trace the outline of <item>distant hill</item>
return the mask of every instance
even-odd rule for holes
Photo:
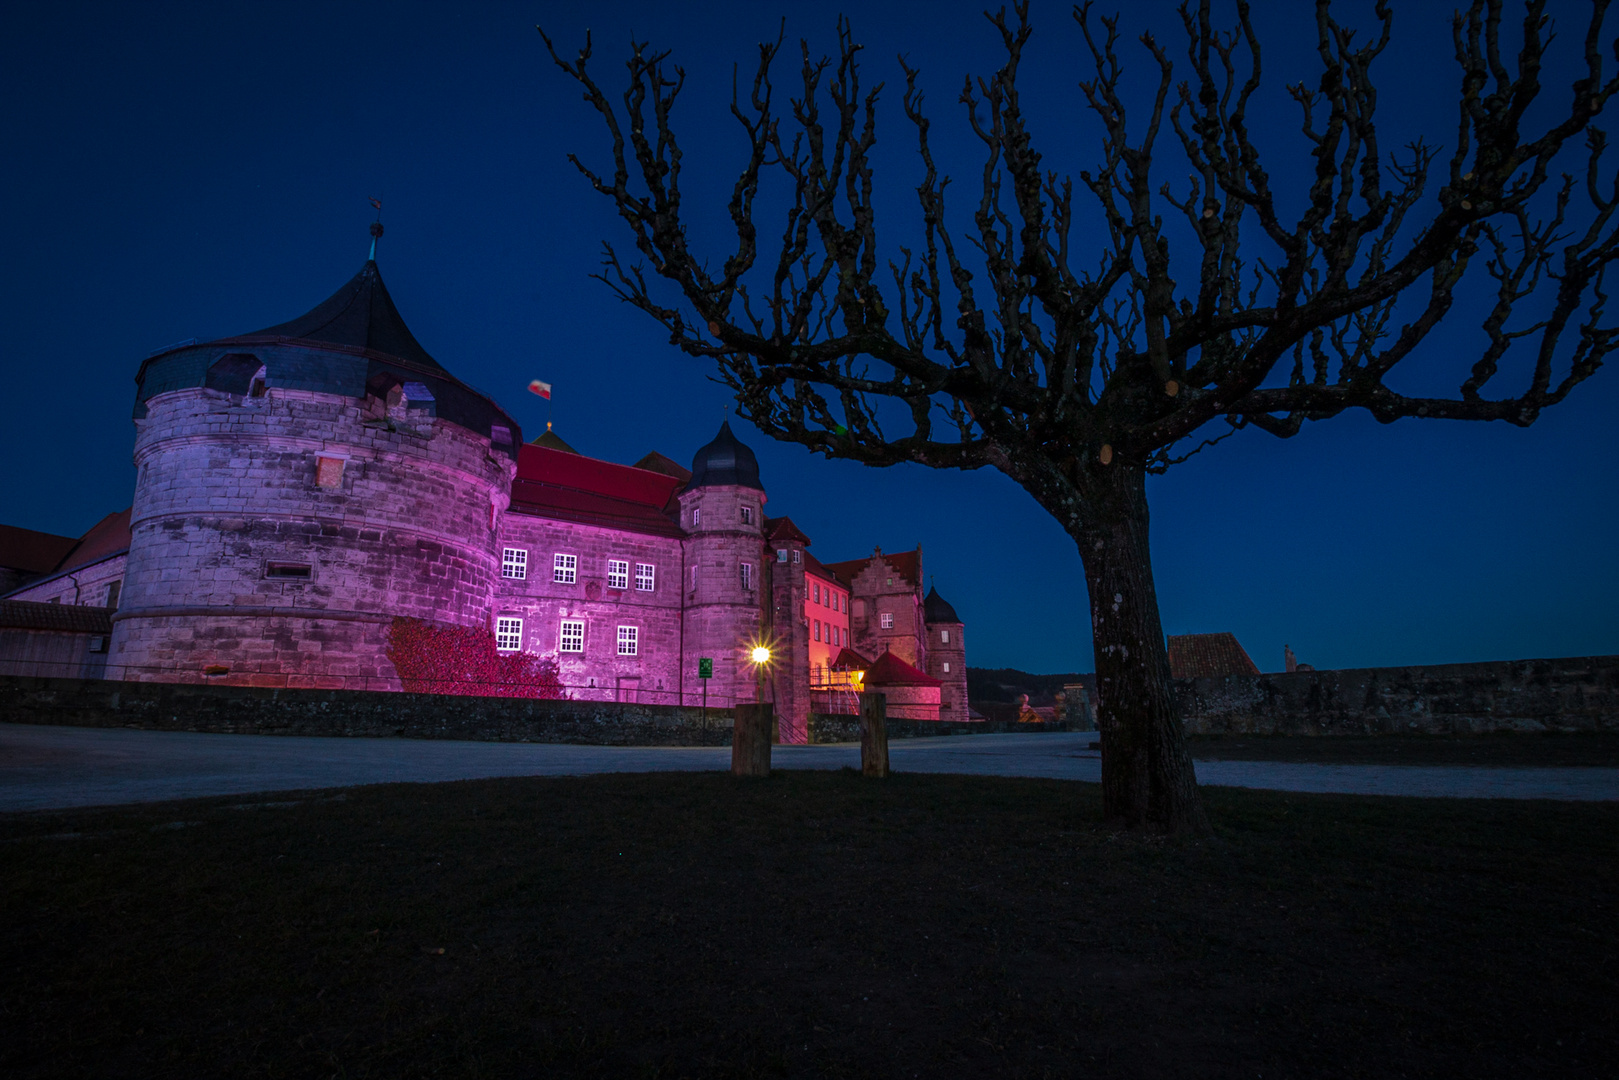
[[[1034,674],[1014,669],[985,669],[968,666],[967,677],[970,704],[1011,704],[1022,694],[1028,694],[1031,707],[1051,706],[1064,684],[1081,683],[1095,695],[1095,675],[1090,673]]]

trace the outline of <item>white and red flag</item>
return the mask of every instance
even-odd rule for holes
[[[548,400],[551,398],[552,384],[535,379],[528,384],[528,389],[539,396]]]

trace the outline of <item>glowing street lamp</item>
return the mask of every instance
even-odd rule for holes
[[[751,652],[751,658],[756,665],[763,666],[769,663],[771,657],[770,648],[760,645],[753,648]]]

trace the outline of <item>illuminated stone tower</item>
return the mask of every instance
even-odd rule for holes
[[[452,376],[410,335],[372,260],[352,279],[305,316],[252,334],[171,348],[146,359],[137,376],[136,482],[127,573],[113,636],[110,675],[132,679],[209,680],[279,686],[385,685],[393,673],[384,655],[386,626],[396,614],[476,626],[487,625],[499,567],[493,531],[507,503],[521,434],[500,407]]]
[[[926,673],[941,681],[940,719],[962,721],[968,719],[968,696],[963,623],[951,605],[940,596],[935,588],[930,588],[923,605],[926,634]]]
[[[754,452],[736,439],[727,423],[723,423],[715,439],[697,451],[692,462],[691,477],[679,497],[681,526],[686,531],[683,630],[683,665],[690,676],[696,674],[699,657],[713,658],[714,668],[710,691],[720,705],[756,700],[755,668],[745,655],[760,637],[764,582],[763,504],[766,500]]]

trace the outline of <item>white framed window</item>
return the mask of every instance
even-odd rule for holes
[[[638,591],[654,591],[655,585],[655,564],[636,563],[635,586]]]
[[[792,562],[798,565],[801,561],[801,551],[796,549],[792,550]]]
[[[515,548],[504,548],[502,555],[502,578],[522,580],[526,578],[526,574],[528,555],[527,549]]]
[[[941,637],[941,643],[949,644],[950,640],[950,632],[947,628],[940,631]]]
[[[753,565],[743,561],[740,565],[740,577],[741,585],[744,590],[753,590]]]
[[[576,582],[577,570],[577,557],[572,554],[558,554],[554,555],[553,583],[559,583],[572,584]]]
[[[638,652],[638,626],[617,626],[617,655],[622,656],[635,656]]]
[[[777,549],[777,561],[781,563],[786,563],[788,560],[788,549]]]
[[[890,612],[883,612],[880,616],[880,624],[882,629],[892,629],[894,625],[894,615]]]
[[[946,661],[942,663],[942,669],[944,674],[949,674],[951,670],[950,662]]]
[[[700,517],[701,507],[693,508],[691,521],[694,528],[700,525]]]
[[[629,580],[629,564],[627,560],[613,560],[608,560],[607,579],[608,588],[622,590],[628,588]]]
[[[523,621],[521,618],[499,617],[496,623],[496,641],[497,649],[501,651],[516,651],[521,649]]]
[[[573,620],[562,620],[560,624],[559,639],[559,651],[567,653],[583,653],[585,622]]]
[[[751,525],[753,521],[753,512],[751,507],[744,505],[741,509],[741,523],[745,525]]]

